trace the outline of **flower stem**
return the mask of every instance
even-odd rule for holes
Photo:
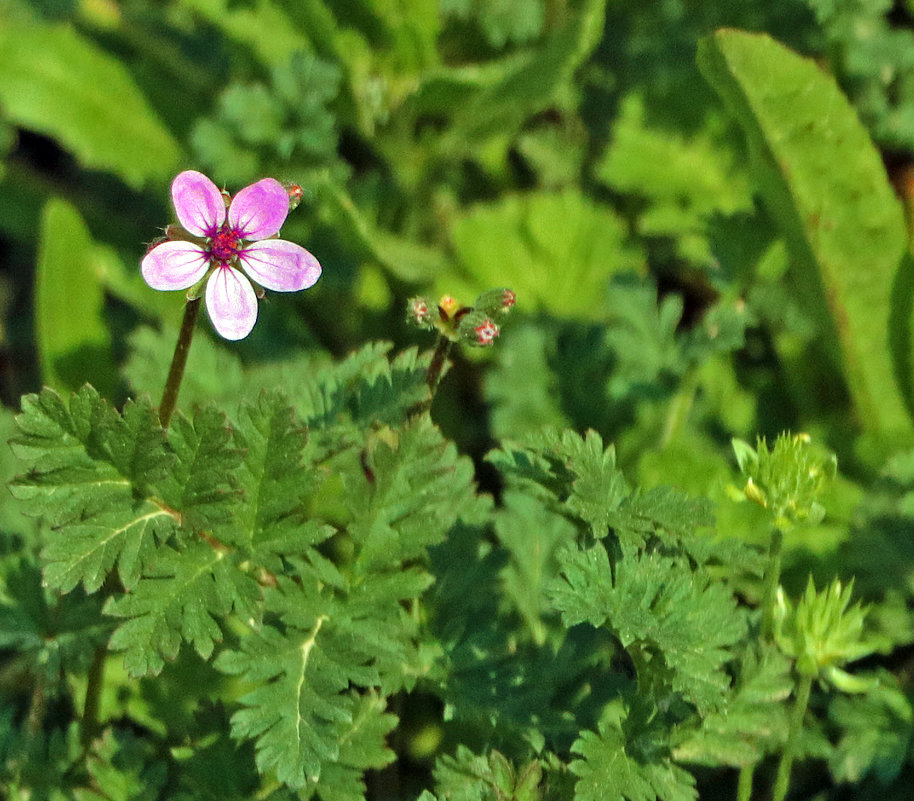
[[[198,314],[200,305],[200,298],[194,298],[187,301],[179,335],[162,398],[159,409],[160,422],[163,428],[167,428],[174,411],[180,386],[183,376]]]
[[[764,577],[764,586],[762,602],[762,616],[761,637],[766,640],[771,640],[774,634],[774,618],[777,590],[779,585],[781,569],[781,557],[783,538],[783,532],[779,527],[775,527],[772,532],[769,548],[769,558]]]
[[[772,532],[769,547],[769,557],[764,576],[764,585],[762,603],[762,621],[760,635],[760,642],[772,641],[774,634],[774,616],[777,590],[780,580],[783,537],[783,532],[779,527],[775,527]],[[737,801],[750,801],[756,763],[752,763],[741,768],[739,774],[737,792]],[[743,664],[744,669],[747,662],[748,652],[744,655]]]
[[[426,381],[433,398],[441,379],[443,370],[451,346],[451,342],[446,336],[440,336],[436,348],[429,366]]]
[[[436,347],[431,359],[426,376],[426,383],[430,391],[429,398],[412,406],[407,413],[408,418],[413,418],[430,409],[436,391],[440,383],[452,342],[445,336],[440,335]]]
[[[802,675],[797,692],[791,716],[790,727],[787,740],[779,763],[772,795],[772,801],[783,801],[787,794],[792,766],[796,753],[797,745],[802,728],[810,697],[813,679],[812,675]]]

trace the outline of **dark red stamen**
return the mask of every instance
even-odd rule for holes
[[[241,239],[233,229],[224,227],[211,238],[209,250],[213,260],[223,263],[229,262],[238,252],[241,246]]]

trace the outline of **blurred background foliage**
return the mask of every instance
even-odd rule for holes
[[[865,0],[0,0],[0,396],[8,410],[43,383],[72,390],[89,380],[119,403],[132,393],[159,393],[180,316],[181,296],[153,292],[142,283],[137,267],[147,245],[171,218],[168,184],[180,168],[200,169],[232,191],[266,175],[302,184],[305,200],[284,226],[284,237],[303,243],[323,262],[324,274],[316,288],[261,304],[261,319],[253,335],[229,348],[201,325],[194,358],[241,369],[306,353],[299,364],[322,365],[371,339],[426,343],[402,319],[405,299],[414,293],[449,293],[469,302],[481,289],[510,285],[518,294],[517,314],[494,349],[458,356],[436,402],[435,417],[463,450],[479,458],[496,440],[521,436],[546,424],[594,429],[617,444],[621,465],[639,482],[673,484],[720,500],[722,528],[734,521],[751,532],[751,510],[726,503],[725,485],[733,477],[729,438],[808,429],[839,454],[846,479],[836,521],[812,530],[803,548],[834,555],[847,536],[857,481],[868,481],[893,447],[912,441],[903,376],[900,393],[879,383],[892,369],[878,338],[911,304],[854,309],[855,274],[893,281],[905,232],[883,171],[860,149],[856,117],[823,75],[832,73],[876,144],[897,187],[906,190],[914,144],[914,9],[908,4]],[[701,72],[695,56],[700,39],[723,27],[767,33],[817,64],[773,54],[783,77],[767,61],[758,77],[724,41],[707,47]],[[836,220],[888,219],[847,253],[814,232],[817,217],[803,200],[851,179]],[[807,250],[828,293],[846,296],[849,335],[812,303],[802,267]],[[765,90],[767,69],[783,87],[810,80],[814,96],[779,100]],[[765,158],[781,166],[793,157],[809,174],[766,179]],[[786,118],[809,116],[810,143],[800,133],[779,145]],[[735,88],[759,101],[749,119],[729,98]],[[848,142],[815,143],[846,129]],[[847,155],[849,179],[831,174]]]

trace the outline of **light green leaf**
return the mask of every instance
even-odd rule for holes
[[[456,219],[451,231],[451,237],[461,271],[456,278],[469,284],[468,292],[475,294],[495,286],[508,286],[516,292],[519,306],[530,311],[539,308],[559,316],[597,318],[604,306],[610,277],[620,271],[640,269],[642,262],[640,255],[625,244],[626,230],[624,223],[610,209],[598,206],[575,190],[557,194],[535,193],[524,195],[510,195],[495,203],[478,205]],[[453,278],[448,276],[438,280],[442,291],[454,292]]]
[[[7,119],[21,126],[55,138],[87,167],[112,171],[137,190],[151,179],[163,179],[172,172],[180,156],[179,146],[147,103],[125,67],[116,59],[67,26],[25,26],[0,23],[0,104]]]
[[[75,390],[88,381],[97,386],[107,395],[113,390],[116,373],[111,354],[111,339],[104,317],[104,293],[97,276],[95,259],[96,254],[90,234],[77,210],[63,200],[52,198],[45,206],[41,219],[35,296],[38,349],[45,383],[58,389]]]
[[[796,278],[812,311],[818,314],[823,331],[833,339],[861,425],[875,434],[911,434],[912,426],[888,350],[893,284],[907,242],[902,208],[889,183],[879,155],[855,113],[833,79],[822,72],[815,63],[796,54],[765,35],[723,29],[700,42],[698,57],[701,70],[745,130],[757,177],[768,205],[787,235],[799,262]]]

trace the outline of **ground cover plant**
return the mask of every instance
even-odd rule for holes
[[[914,272],[910,238],[914,137],[914,8],[909,3],[809,0],[674,2],[407,0],[0,0],[0,435],[0,693],[0,796],[22,800],[317,799],[324,801],[685,801],[689,799],[908,799],[914,775],[912,680],[914,629]]]

